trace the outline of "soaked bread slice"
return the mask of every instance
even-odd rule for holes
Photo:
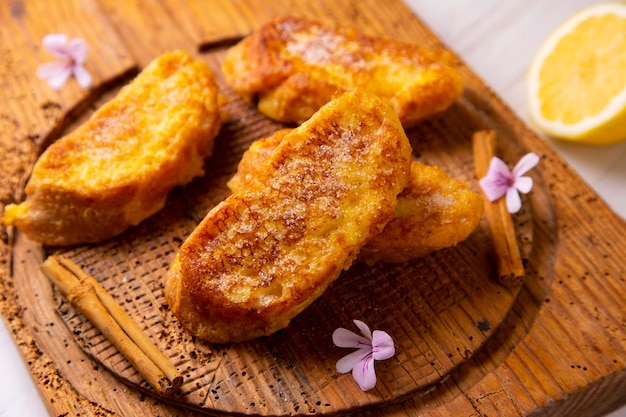
[[[31,239],[50,245],[70,245],[104,240],[120,233],[130,226],[137,224],[162,208],[168,193],[174,186],[185,184],[195,177],[203,174],[203,162],[212,152],[214,139],[221,125],[218,106],[218,89],[213,72],[204,61],[196,60],[181,50],[161,55],[151,63],[128,85],[121,89],[117,96],[97,110],[88,121],[66,136],[53,143],[38,159],[25,190],[27,198],[22,204],[7,206],[3,220],[5,225],[14,225]]]
[[[376,235],[362,250],[358,259],[369,264],[378,262],[399,263],[425,257],[435,251],[453,246],[469,237],[471,233],[477,229],[483,216],[484,209],[482,197],[466,183],[452,178],[439,167],[427,165],[414,160],[411,165],[411,173],[408,186],[398,195],[398,204],[395,211],[394,219],[389,222],[380,234]]]
[[[483,201],[479,194],[471,189],[467,183],[452,178],[441,169],[412,160],[409,183],[399,195],[394,217],[379,234],[373,237],[361,250],[357,260],[368,263],[399,263],[424,257],[437,250],[453,246],[464,240],[478,227],[484,211]],[[240,161],[237,172],[227,184],[231,191],[236,192],[253,180],[262,161],[269,157],[274,149],[292,129],[282,129],[270,136],[253,142]]]
[[[236,173],[230,179],[227,183],[227,187],[234,193],[238,191],[253,180],[263,162],[268,158],[275,149],[281,142],[286,135],[294,130],[290,128],[277,130],[274,134],[267,137],[255,140],[244,153],[238,165]]]
[[[243,97],[257,104],[260,111],[269,117],[284,123],[300,123],[307,119],[324,104],[328,102],[336,91],[350,91],[356,89],[366,89],[382,98],[397,114],[405,127],[447,108],[462,94],[463,84],[455,56],[443,48],[425,48],[409,43],[365,36],[354,31],[328,27],[312,21],[294,17],[281,17],[271,21],[230,49],[222,67],[222,71],[228,84]]]
[[[361,248],[391,220],[397,203],[396,196],[407,185],[411,156],[411,147],[396,114],[376,96],[365,92],[355,91],[339,96],[323,107],[307,122],[287,134],[267,159],[262,163],[252,181],[212,209],[181,246],[165,281],[165,295],[172,311],[192,334],[213,343],[236,342],[267,335],[287,326],[290,320],[321,295],[343,270],[349,267]]]

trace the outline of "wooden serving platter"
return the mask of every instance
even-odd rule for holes
[[[163,279],[179,245],[212,207],[228,195],[225,184],[235,171],[241,150],[246,148],[261,130],[278,128],[235,96],[225,110],[230,118],[218,140],[221,144],[206,164],[207,175],[172,193],[164,210],[120,236],[102,244],[81,246],[69,249],[42,248],[20,237],[13,248],[17,253],[39,253],[35,261],[50,253],[63,254],[99,280],[102,284],[146,331],[157,345],[185,375],[185,383],[179,393],[161,400],[209,412],[272,415],[289,415],[305,410],[318,414],[352,411],[396,401],[439,382],[478,351],[494,333],[507,315],[520,291],[520,286],[508,288],[497,283],[492,243],[484,223],[469,239],[452,248],[440,251],[422,260],[395,265],[355,265],[345,272],[324,296],[302,314],[286,329],[274,335],[247,343],[213,346],[192,339],[169,312],[162,291]],[[379,363],[379,384],[376,392],[362,393],[349,375],[337,375],[335,361],[347,352],[332,345],[330,336],[336,327],[351,326],[355,317],[394,334],[399,352],[394,361]],[[458,141],[459,135],[444,136],[440,129],[447,124],[446,117],[454,117],[463,126],[472,127],[472,120],[463,120],[465,111],[460,109],[408,132],[422,159],[455,170],[456,176],[474,183],[469,140]],[[81,316],[59,296],[50,301],[49,310],[53,312],[58,304],[62,320],[82,349],[113,374],[138,389],[152,393],[135,369]],[[33,263],[28,257],[14,267],[14,276],[24,290],[48,285],[42,274],[20,266]],[[526,248],[532,249],[533,214],[528,210],[517,217],[521,243],[526,238]],[[244,131],[241,119],[259,127],[253,131]],[[446,158],[467,162],[457,167]],[[429,150],[447,148],[445,152]]]
[[[512,162],[531,149],[543,156],[539,167],[532,172],[536,184],[516,222],[527,270],[525,286],[509,288],[497,283],[491,241],[485,223],[465,242],[417,261],[399,265],[355,265],[335,282],[331,289],[280,333],[247,343],[212,346],[190,337],[168,311],[162,293],[162,278],[180,243],[209,209],[229,194],[225,186],[245,148],[254,140],[282,127],[258,114],[221,83],[222,92],[229,100],[224,112],[228,117],[202,178],[172,192],[163,211],[115,239],[99,244],[65,249],[42,247],[10,229],[2,231],[1,310],[54,415],[271,415],[354,413],[410,415],[487,415],[524,415],[539,411],[561,415],[587,415],[592,399],[602,399],[598,413],[626,400],[617,390],[624,385],[626,303],[617,295],[624,290],[626,225],[604,205],[546,144],[526,129],[472,71],[461,65],[466,82],[465,94],[447,111],[407,131],[416,157],[476,186],[470,143],[475,130],[494,129],[500,140],[499,156]],[[0,92],[9,108],[0,115],[3,171],[0,178],[2,204],[19,200],[30,168],[43,147],[78,124],[148,62],[166,50],[182,48],[205,60],[218,73],[226,48],[272,16],[284,11],[351,26],[368,33],[436,46],[441,44],[401,2],[351,1],[158,1],[127,4],[110,0],[48,3],[44,0],[0,4],[0,47],[7,58],[2,75],[11,85]],[[44,258],[51,253],[64,253],[97,278],[186,376],[181,392],[166,398],[158,398],[125,359],[55,291],[38,269]],[[390,333],[397,343],[397,356],[377,364],[379,381],[376,389],[363,394],[350,376],[336,373],[335,361],[348,352],[333,346],[329,336],[336,327],[349,327],[355,317]],[[56,94],[33,75],[35,66],[49,59],[39,45],[44,34],[58,32],[86,38],[90,46],[88,66],[98,85],[87,93],[71,83]]]

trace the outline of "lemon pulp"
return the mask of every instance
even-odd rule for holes
[[[530,118],[539,129],[554,137],[588,143],[605,144],[626,139],[626,4],[615,3],[597,5],[586,9],[568,20],[551,35],[535,57],[529,76],[531,110]]]

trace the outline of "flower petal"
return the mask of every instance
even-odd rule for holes
[[[352,372],[353,377],[360,387],[362,391],[366,391],[375,387],[376,383],[376,377],[374,365],[375,363],[374,359],[370,356],[367,356],[353,367]]]
[[[36,75],[40,78],[46,80],[57,75],[61,72],[63,73],[67,72],[71,74],[71,69],[68,64],[63,62],[58,61],[54,61],[39,65],[36,70]]]
[[[63,59],[67,59],[69,55],[66,49],[67,39],[67,35],[63,34],[49,34],[44,37],[42,43],[45,50],[50,54],[55,57]]]
[[[365,337],[371,341],[372,339],[372,334],[370,328],[363,322],[357,319],[353,320],[354,323],[359,329],[363,335]]]
[[[502,197],[506,192],[509,186],[498,178],[491,176],[487,176],[482,178],[479,182],[480,186],[484,193],[487,198],[491,201],[495,201]]]
[[[55,90],[59,90],[67,81],[72,73],[72,69],[71,66],[64,62],[55,61],[55,62],[46,63],[39,66],[36,72],[38,77],[47,81],[48,85]]]
[[[490,160],[490,165],[488,171],[488,176],[494,176],[500,178],[504,178],[508,179],[512,177],[511,171],[506,163],[501,159],[497,157],[493,157],[491,161]]]
[[[531,191],[531,190],[533,186],[533,179],[529,177],[518,177],[515,182],[515,186],[520,193],[526,194]]]
[[[506,206],[509,213],[516,213],[520,210],[521,206],[521,199],[517,190],[514,186],[507,191],[506,196]]]
[[[516,165],[513,170],[512,174],[514,178],[518,178],[527,172],[538,164],[540,158],[536,153],[530,152],[523,156]]]
[[[92,83],[92,78],[90,73],[81,65],[74,65],[73,72],[79,86],[85,89],[89,88]]]
[[[500,159],[496,157],[493,157],[488,170],[487,175],[480,180],[479,183],[485,195],[490,201],[494,201],[502,197],[506,192],[510,184],[513,177],[507,165]]]
[[[343,328],[339,328],[334,331],[332,335],[332,339],[334,344],[339,347],[350,348],[366,348],[371,349],[371,342],[370,340],[347,329]]]
[[[352,352],[344,357],[337,361],[336,368],[339,373],[346,373],[353,369],[355,365],[371,354],[371,349],[363,348]]]
[[[395,352],[395,348],[394,341],[388,333],[378,330],[373,331],[372,347],[373,359],[378,360],[383,360],[388,359],[394,356]]]
[[[73,59],[75,63],[82,64],[87,58],[88,48],[86,42],[81,38],[72,38],[68,43],[66,47],[66,51],[70,54]]]

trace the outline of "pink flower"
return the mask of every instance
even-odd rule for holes
[[[66,83],[71,75],[74,75],[79,85],[83,88],[88,88],[92,82],[92,77],[83,65],[87,57],[87,46],[84,40],[80,38],[74,38],[68,41],[66,34],[51,34],[44,37],[42,44],[45,50],[59,60],[40,65],[37,69],[37,76],[46,81],[51,88],[58,90]]]
[[[346,373],[352,370],[353,377],[363,391],[367,391],[376,385],[376,378],[374,366],[375,360],[384,360],[393,357],[395,353],[395,346],[392,338],[384,331],[376,330],[372,333],[367,325],[361,321],[357,320],[352,320],[361,332],[362,336],[344,328],[339,328],[334,331],[332,337],[333,342],[337,347],[355,348],[359,349],[338,360],[336,368],[339,373]]]
[[[533,178],[522,176],[527,172],[534,167],[538,163],[540,158],[537,154],[531,152],[523,156],[513,169],[512,172],[508,167],[500,158],[493,157],[490,163],[489,169],[486,176],[480,179],[479,183],[487,198],[493,202],[506,195],[506,207],[510,213],[515,213],[519,211],[521,207],[521,199],[519,193],[528,193],[532,189],[533,183]]]

